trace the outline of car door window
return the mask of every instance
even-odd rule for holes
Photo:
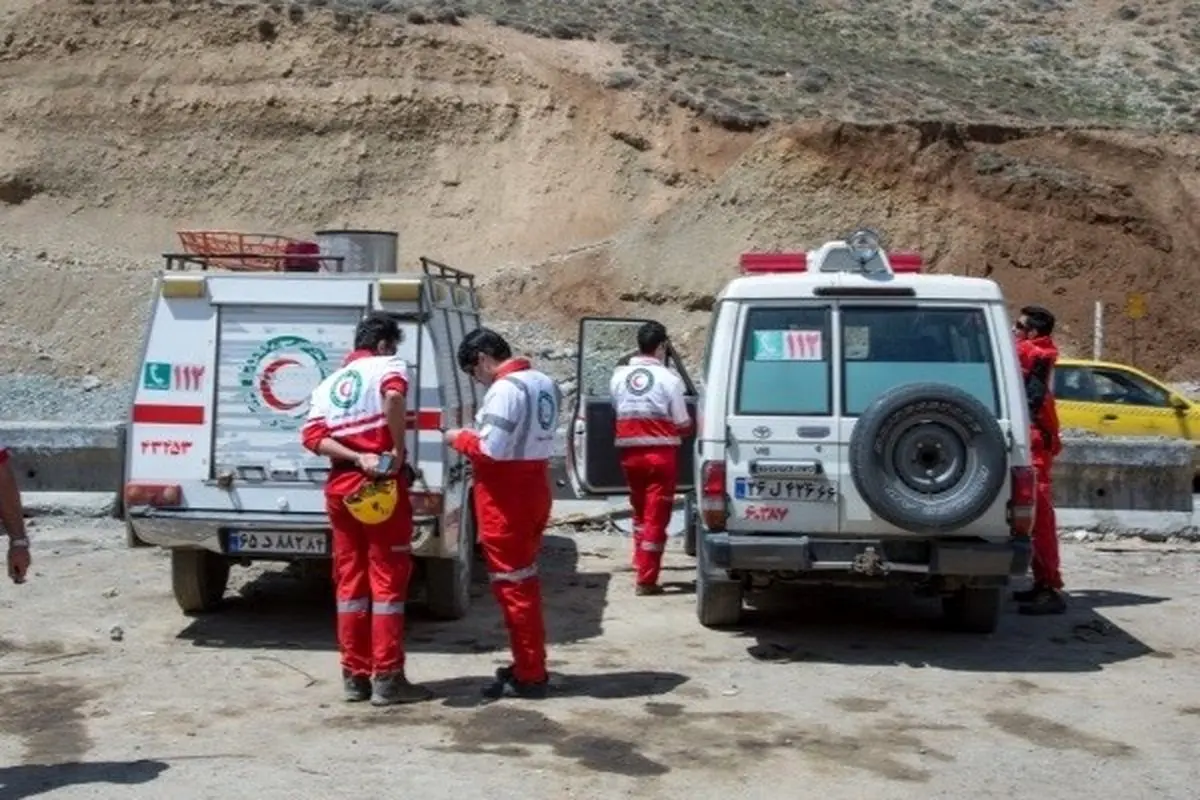
[[[1099,402],[1089,371],[1071,367],[1056,367],[1054,377],[1054,395],[1057,400],[1084,402]]]
[[[1169,404],[1169,392],[1138,376],[1124,371],[1098,368],[1092,370],[1092,376],[1099,402],[1134,406],[1167,408]]]

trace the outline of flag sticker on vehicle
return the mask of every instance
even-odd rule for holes
[[[823,361],[823,334],[821,330],[763,330],[754,332],[753,361]]]

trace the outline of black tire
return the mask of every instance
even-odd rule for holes
[[[223,599],[230,572],[230,561],[223,556],[206,550],[177,548],[171,550],[171,572],[173,593],[180,609],[187,614],[210,611],[217,607]]]
[[[978,587],[960,589],[953,594],[943,598],[943,614],[948,625],[952,630],[969,633],[990,634],[997,629],[1002,611],[1005,591],[1003,587]]]
[[[695,494],[689,494],[685,496],[684,523],[684,550],[687,555],[692,557],[696,557],[697,529],[697,522]]]
[[[697,615],[701,625],[710,628],[718,628],[736,626],[741,620],[743,607],[744,589],[739,582],[708,577],[705,572],[703,549],[698,560],[696,578],[696,591]]]
[[[455,559],[432,558],[425,560],[426,602],[429,613],[436,618],[446,620],[457,620],[466,617],[471,604],[471,586],[475,563],[475,540],[477,528],[475,522],[473,503],[468,499],[465,505],[464,523],[460,533],[459,553]]]
[[[125,520],[126,534],[125,540],[127,548],[145,548],[153,546],[142,541],[137,535],[131,521]]]
[[[905,385],[878,398],[860,416],[849,442],[849,466],[853,484],[871,510],[886,522],[907,531],[932,534],[946,534],[965,527],[985,513],[998,497],[1007,479],[1007,443],[993,412],[968,393],[955,387],[935,382]]]

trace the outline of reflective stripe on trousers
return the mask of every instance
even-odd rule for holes
[[[641,436],[637,437],[630,437],[616,438],[613,444],[617,447],[644,447],[677,446],[681,444],[681,439],[677,436]]]
[[[519,583],[533,577],[538,576],[538,570],[537,563],[525,568],[508,572],[495,572],[489,573],[489,577],[492,582],[499,582]]]

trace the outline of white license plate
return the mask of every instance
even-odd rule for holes
[[[230,532],[228,536],[228,553],[276,554],[322,556],[327,554],[327,536],[322,533],[256,532]]]
[[[838,495],[837,486],[829,481],[809,480],[764,480],[740,477],[735,479],[735,498],[739,500],[748,500],[772,502],[835,502]]]

